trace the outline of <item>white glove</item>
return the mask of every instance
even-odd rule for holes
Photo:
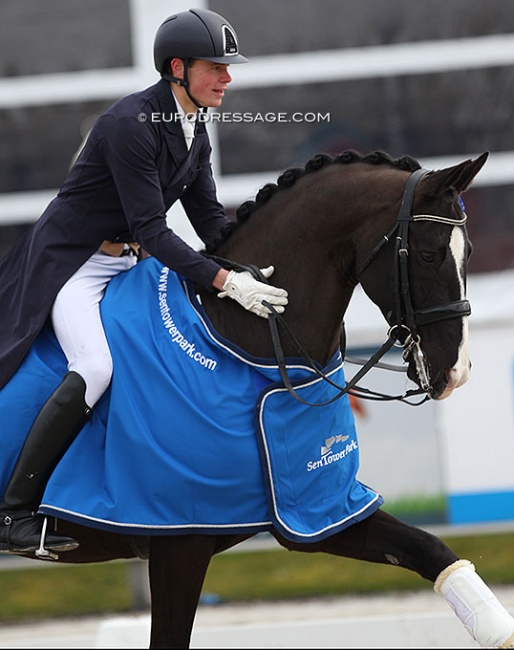
[[[270,310],[262,304],[263,300],[269,302],[275,309],[279,313],[283,313],[288,302],[287,291],[261,282],[257,280],[247,271],[240,272],[230,271],[223,286],[223,291],[218,294],[219,299],[228,296],[235,300],[246,309],[264,318],[269,318]],[[274,271],[274,267],[270,266],[264,269],[261,269],[261,273],[268,279]]]

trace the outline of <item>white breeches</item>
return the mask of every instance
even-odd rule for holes
[[[100,303],[108,283],[114,276],[133,267],[138,259],[132,255],[114,257],[98,251],[68,280],[58,293],[52,308],[51,317],[54,331],[68,361],[68,370],[78,372],[86,383],[85,401],[91,409],[104,393],[111,381],[113,365],[100,314]]]

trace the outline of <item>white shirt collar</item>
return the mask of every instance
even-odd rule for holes
[[[197,116],[197,112],[190,112],[186,114],[179,101],[175,94],[173,93],[178,112],[181,118],[182,125],[186,120],[193,124],[196,122]]]
[[[181,124],[185,139],[187,147],[189,149],[194,138],[194,132],[195,124],[197,117],[196,112],[191,112],[186,114],[180,103],[174,93],[173,93],[178,113],[180,116]]]

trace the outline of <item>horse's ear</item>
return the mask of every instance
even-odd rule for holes
[[[425,189],[430,193],[435,195],[450,187],[454,187],[459,194],[462,193],[468,189],[472,181],[484,165],[489,155],[489,152],[485,152],[474,160],[470,159],[454,166],[429,173],[426,178],[426,184]]]

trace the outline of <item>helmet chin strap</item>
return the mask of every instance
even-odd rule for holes
[[[199,109],[206,109],[191,95],[189,88],[188,69],[189,59],[183,59],[184,65],[184,76],[182,80],[168,73],[162,73],[161,76],[165,79],[175,83],[180,86],[184,88],[189,98],[195,105]]]

